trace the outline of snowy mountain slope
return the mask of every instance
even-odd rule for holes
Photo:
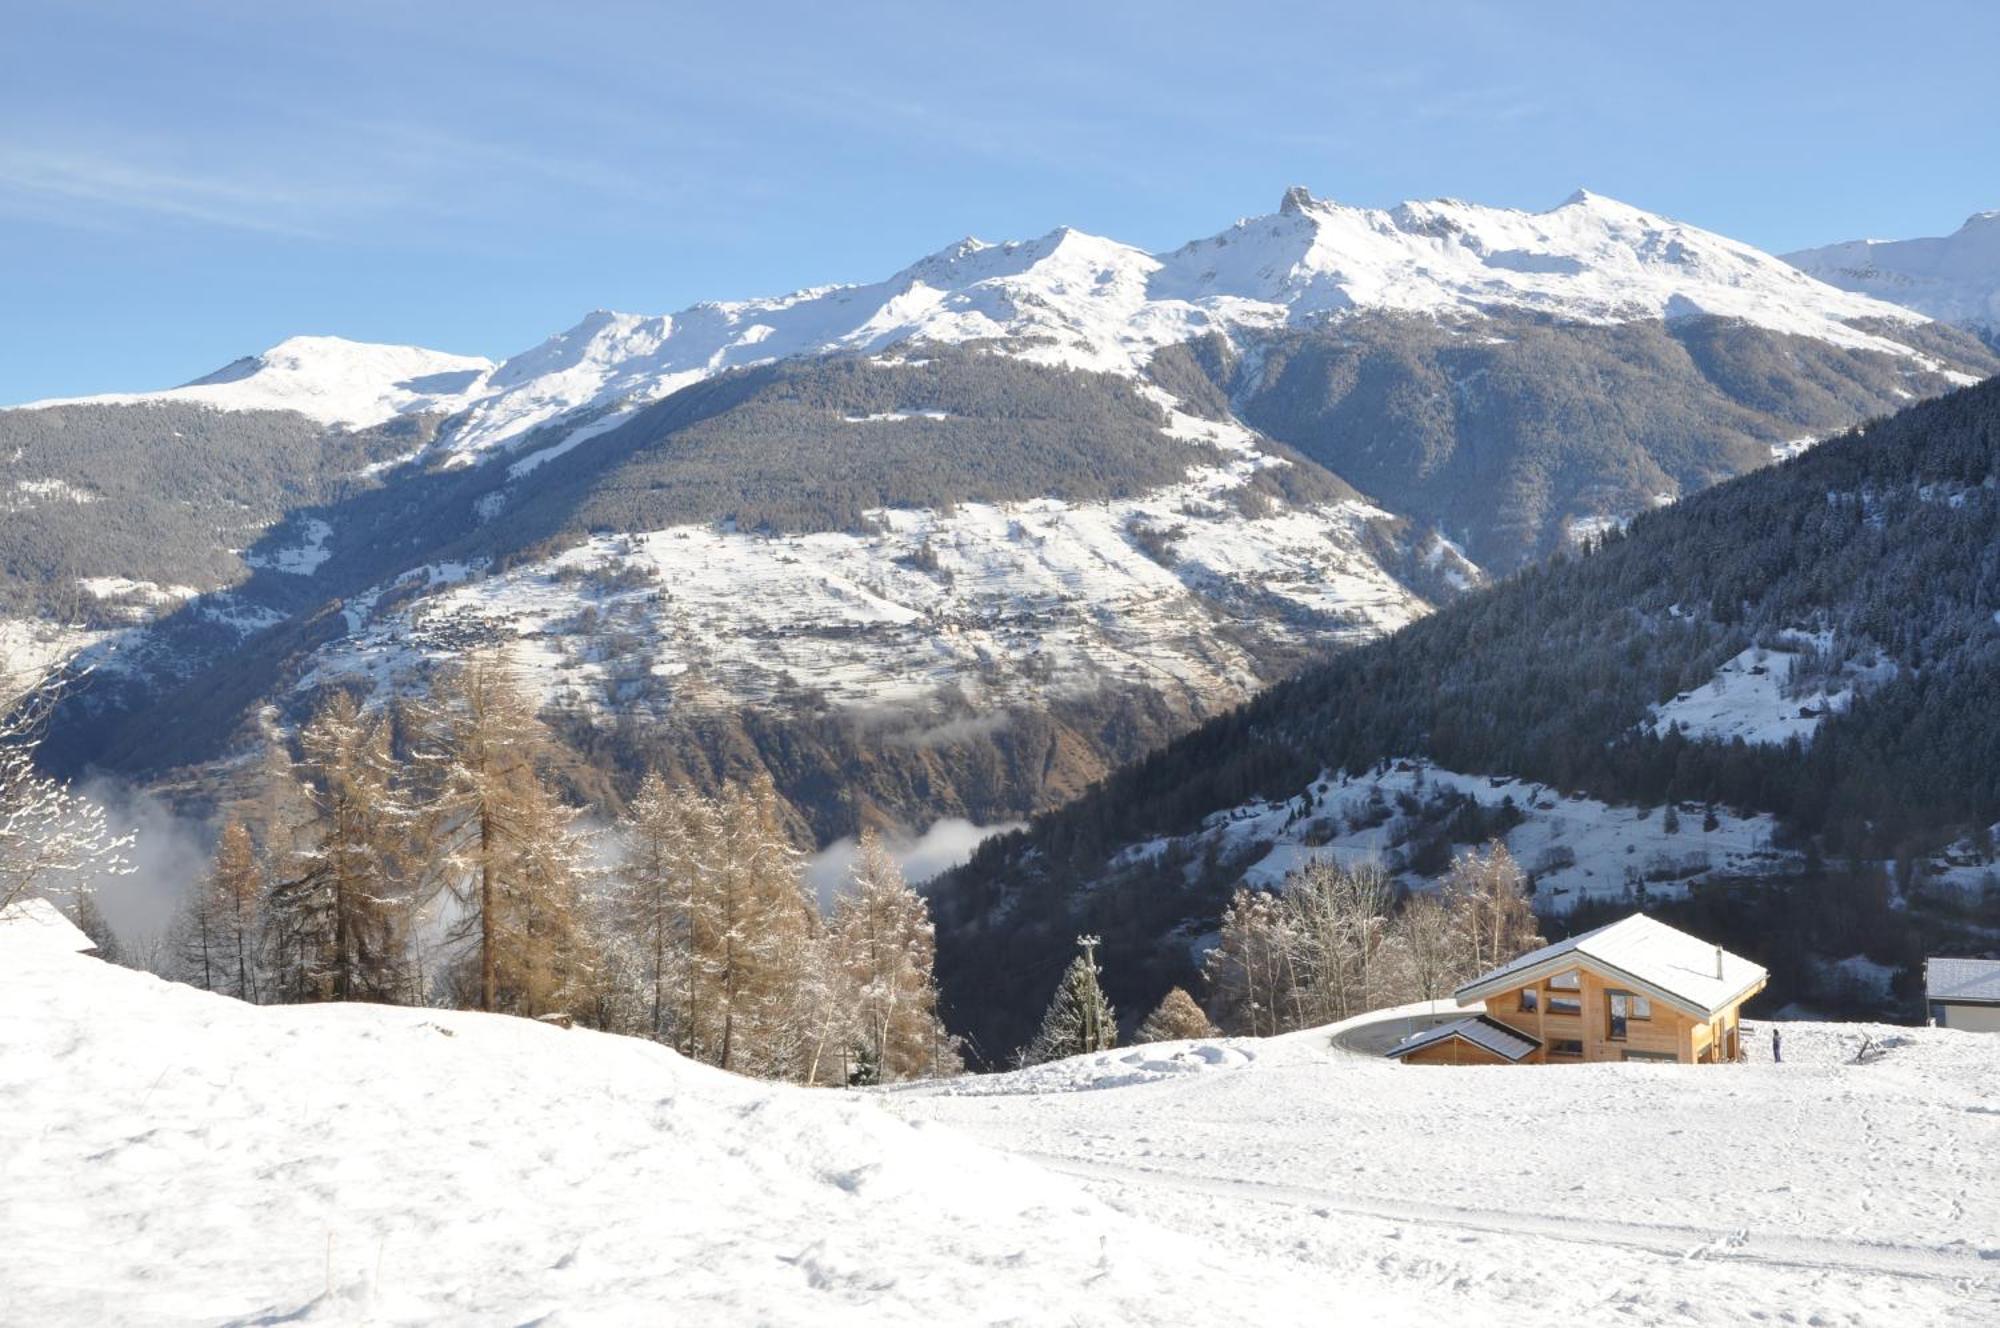
[[[380,424],[400,414],[454,413],[481,396],[494,365],[486,359],[409,346],[357,342],[337,337],[299,335],[180,387],[156,391],[105,394],[76,398],[55,398],[26,403],[24,409],[90,404],[185,403],[232,411],[288,410],[297,412],[323,424],[359,428]]]
[[[1724,237],[1584,191],[1540,214],[1446,200],[1376,209],[1342,206],[1294,188],[1277,213],[1240,221],[1224,232],[1161,255],[1065,227],[1034,240],[992,244],[969,237],[874,283],[815,287],[774,298],[702,303],[668,316],[601,311],[496,366],[482,358],[301,336],[181,388],[83,399],[96,402],[191,400],[226,409],[295,409],[323,422],[365,425],[413,411],[461,412],[441,445],[460,461],[575,416],[630,409],[729,368],[790,357],[928,343],[985,345],[1041,363],[1138,375],[1159,348],[1206,334],[1302,325],[1349,310],[1471,316],[1505,308],[1586,324],[1712,315],[1847,347],[1922,359],[1892,328],[1921,321],[1906,308],[1820,283],[1780,260]]]
[[[1803,250],[1785,255],[1786,260],[1820,281],[1839,288],[1903,306],[1931,318],[1986,331],[1989,336],[2000,335],[2000,210],[1975,214],[1950,236],[1897,240],[1857,240]]]
[[[832,532],[774,536],[703,525],[595,537],[554,557],[480,577],[459,566],[418,573],[430,595],[390,595],[394,610],[376,613],[390,585],[348,601],[349,631],[296,686],[307,690],[363,674],[388,687],[480,640],[501,643],[553,701],[568,696],[603,712],[780,705],[810,690],[816,707],[860,714],[890,706],[912,715],[945,695],[985,713],[1063,695],[1134,686],[1168,695],[1183,714],[1209,713],[1269,680],[1271,656],[1372,638],[1429,610],[1369,549],[1369,528],[1390,518],[1357,500],[1316,507],[1273,502],[1260,516],[1247,514],[1236,499],[1250,475],[1275,461],[1257,454],[1191,473],[1187,481],[1116,503],[1067,503],[1057,499],[870,513],[873,533]]]
[[[1290,1268],[1347,1288],[1365,1304],[1386,1295],[1422,1307],[1433,1323],[1617,1322],[1734,1325],[1745,1321],[1946,1324],[1987,1321],[2000,1313],[1999,1199],[1976,1161],[2000,1145],[2000,1101],[1991,1084],[1992,1040],[1982,1035],[1875,1025],[1786,1023],[1783,1064],[1769,1063],[1767,1025],[1746,1025],[1750,1064],[1729,1066],[1611,1065],[1466,1069],[1405,1066],[1330,1048],[1342,1025],[1274,1038],[1155,1044],[995,1076],[884,1093],[898,1115],[942,1125],[1080,1179],[1112,1206],[1198,1238],[1226,1258]],[[1863,1037],[1878,1045],[1874,1060],[1853,1063]],[[1549,1276],[1550,1267],[1589,1267],[1588,1277]]]
[[[763,1085],[689,1062],[654,1044],[504,1017],[373,1006],[252,1007],[65,952],[0,927],[0,1244],[7,1252],[0,1321],[54,1325],[250,1322],[417,1324],[509,1322],[1195,1324],[1224,1304],[1272,1324],[1300,1320],[1316,1290],[1294,1273],[1237,1266],[1089,1198],[1075,1182],[970,1143],[951,1130],[901,1123],[868,1097]]]
[[[486,396],[450,434],[448,446],[472,454],[573,411],[658,398],[721,369],[794,355],[879,350],[902,343],[983,344],[1042,363],[1136,375],[1159,348],[1208,333],[1295,325],[1351,309],[1450,315],[1513,308],[1589,324],[1710,314],[1856,348],[1912,356],[1904,342],[1852,326],[1857,319],[1915,322],[1908,310],[1822,285],[1749,246],[1584,192],[1536,215],[1445,200],[1377,210],[1341,206],[1293,189],[1280,210],[1160,256],[1064,227],[1032,241],[990,244],[970,237],[874,284],[814,288],[771,299],[697,305],[676,315],[647,317],[601,311],[495,370]]]
[[[1697,883],[1792,874],[1800,867],[1797,855],[1773,847],[1778,824],[1772,816],[1716,810],[1714,828],[1705,827],[1700,804],[1677,807],[1674,825],[1655,806],[1617,806],[1528,780],[1454,772],[1421,760],[1397,759],[1357,776],[1325,771],[1290,799],[1253,801],[1210,815],[1196,833],[1135,844],[1112,861],[1112,870],[1171,852],[1191,861],[1211,852],[1233,866],[1242,883],[1276,891],[1289,874],[1313,859],[1383,866],[1413,890],[1429,884],[1416,868],[1423,841],[1451,816],[1456,800],[1469,800],[1497,815],[1490,829],[1534,880],[1537,907],[1558,917],[1582,901],[1627,898],[1643,887],[1650,896],[1673,897]]]

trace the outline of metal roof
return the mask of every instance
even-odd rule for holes
[[[1926,960],[1926,1000],[1933,1002],[2000,1003],[2000,961],[1958,958],[1931,957]]]
[[[1512,1062],[1519,1062],[1541,1045],[1541,1040],[1480,1015],[1418,1032],[1404,1039],[1386,1053],[1389,1057],[1398,1058],[1416,1050],[1456,1037]]]
[[[1619,921],[1525,954],[1459,988],[1454,997],[1462,1005],[1573,967],[1589,966],[1602,975],[1611,975],[1696,1017],[1709,1017],[1755,991],[1768,978],[1764,967],[1642,914],[1633,914]]]

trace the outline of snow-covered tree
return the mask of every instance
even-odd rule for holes
[[[1337,1021],[1377,1006],[1382,982],[1380,962],[1394,896],[1387,874],[1374,864],[1345,865],[1314,859],[1287,878],[1280,906],[1287,922],[1283,934],[1292,947],[1288,975],[1292,980],[1294,1026]]]
[[[1445,898],[1456,922],[1463,963],[1468,976],[1486,972],[1544,944],[1526,890],[1526,878],[1503,843],[1495,840],[1484,853],[1468,851],[1459,855],[1442,885]]]
[[[647,774],[627,811],[624,860],[614,878],[609,906],[615,929],[631,953],[635,974],[643,981],[644,1031],[656,1040],[682,1045],[678,1030],[692,1026],[697,995],[690,955],[694,940],[694,910],[715,867],[720,843],[719,822],[714,804],[688,788],[670,788],[657,771]]]
[[[1397,1002],[1404,1000],[1441,1000],[1469,975],[1458,968],[1455,921],[1444,900],[1432,891],[1410,896],[1390,925],[1391,961],[1394,967],[1392,986]]]
[[[1101,989],[1101,971],[1095,963],[1094,950],[1099,941],[1094,937],[1083,937],[1078,942],[1083,951],[1070,965],[1058,986],[1038,1033],[1023,1053],[1030,1063],[1038,1063],[1114,1048],[1117,1042],[1116,1015]]]
[[[1239,887],[1223,917],[1218,943],[1205,960],[1204,971],[1211,990],[1211,1007],[1225,1031],[1256,1036],[1273,1035],[1296,1021],[1296,977],[1292,957],[1298,943],[1277,898],[1266,892]]]
[[[1176,986],[1169,991],[1158,1006],[1139,1027],[1135,1040],[1140,1043],[1179,1041],[1214,1037],[1218,1032],[1201,1008],[1183,988]]]
[[[892,1081],[935,1073],[945,1036],[937,1020],[934,931],[926,901],[908,885],[899,866],[876,832],[869,828],[861,836],[846,891],[836,900],[832,927],[836,962],[842,967],[852,996],[853,1024],[878,1079]]]
[[[697,903],[695,961],[709,992],[704,1019],[696,1030],[703,1057],[720,1067],[768,1077],[795,1077],[809,1064],[820,1026],[809,983],[824,961],[818,943],[818,915],[804,882],[801,856],[783,828],[780,802],[767,775],[752,784],[727,787],[720,801],[720,865]]]
[[[87,890],[94,876],[128,870],[122,853],[132,843],[131,836],[118,837],[108,829],[102,808],[37,770],[35,758],[46,719],[69,681],[60,670],[35,670],[0,659],[0,908],[32,892],[73,896]]]
[[[539,881],[561,882],[561,872],[538,878],[529,869],[535,838],[558,820],[538,767],[550,755],[551,741],[532,700],[496,655],[476,655],[435,680],[428,697],[412,708],[411,721],[426,774],[432,809],[428,835],[437,849],[435,865],[458,910],[451,940],[467,948],[470,974],[461,984],[476,1009],[504,1010],[502,968],[512,963],[517,975],[539,962],[524,956],[504,957],[505,946],[528,944],[524,918],[550,925],[553,902],[529,897]]]

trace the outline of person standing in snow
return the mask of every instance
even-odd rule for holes
[[[1773,1027],[1772,1032],[1772,1050],[1774,1063],[1782,1063],[1781,1036],[1779,1028]]]

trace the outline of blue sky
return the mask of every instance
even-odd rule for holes
[[[1165,248],[1275,207],[1286,184],[1369,206],[1443,194],[1539,210],[1581,185],[1777,250],[1863,235],[1939,234],[2000,201],[2000,142],[1991,95],[2000,8],[1986,3],[1427,4],[929,4],[315,3],[63,3],[12,6],[0,36],[0,400],[176,384],[295,333],[327,333],[500,356],[528,346],[598,306],[649,312],[832,281],[875,279],[965,234],[1005,240],[1068,225]]]

